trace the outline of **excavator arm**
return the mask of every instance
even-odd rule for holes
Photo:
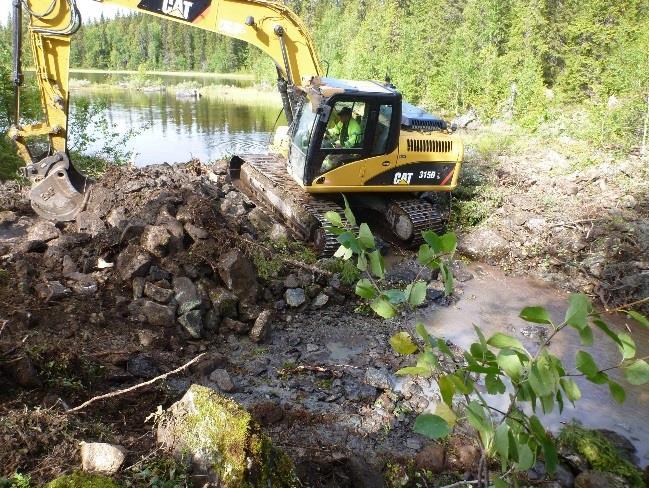
[[[8,135],[16,142],[18,152],[25,162],[25,175],[33,182],[29,197],[37,214],[51,220],[62,221],[72,220],[84,207],[89,185],[87,179],[75,170],[70,160],[67,147],[69,94],[69,67],[71,38],[81,25],[81,18],[75,0],[13,0],[14,39],[15,122]],[[311,78],[323,75],[313,42],[301,20],[282,3],[264,0],[105,0],[101,3],[117,5],[131,10],[172,20],[248,42],[268,54],[276,63],[278,74],[278,86],[289,123],[295,113],[298,88],[308,84]],[[19,99],[22,76],[20,55],[22,42],[21,21],[23,13],[27,14],[31,47],[45,121],[28,125],[21,125]],[[33,155],[27,143],[29,139],[38,136],[48,136],[50,149],[44,155]]]

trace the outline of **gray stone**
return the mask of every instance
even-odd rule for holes
[[[167,303],[171,300],[174,295],[174,291],[170,289],[164,288],[155,284],[150,282],[146,282],[144,289],[144,295],[158,302],[163,303]]]
[[[47,221],[39,221],[28,230],[27,240],[48,242],[59,237],[61,233],[57,227],[51,222]]]
[[[171,281],[172,277],[171,273],[155,265],[151,265],[149,272],[149,276],[154,282],[164,280]]]
[[[97,236],[102,232],[106,230],[106,225],[98,215],[93,212],[83,211],[78,214],[75,219],[78,232],[88,234],[93,237]]]
[[[288,239],[289,235],[287,228],[279,223],[275,223],[271,228],[268,234],[269,239],[275,242],[283,242]]]
[[[166,227],[157,225],[155,226],[146,226],[141,237],[141,243],[142,247],[155,256],[163,257],[167,254],[169,245],[172,237]]]
[[[131,244],[126,247],[126,248],[118,257],[116,263],[117,270],[122,280],[129,281],[135,277],[143,277],[147,275],[153,258],[150,254],[138,246]]]
[[[315,298],[312,303],[313,308],[320,308],[327,304],[329,300],[329,296],[323,293],[319,293]]]
[[[467,268],[465,264],[462,261],[454,260],[451,267],[454,279],[459,282],[465,282],[469,281],[475,277]]]
[[[205,316],[204,323],[205,329],[211,332],[215,332],[218,331],[222,318],[220,314],[214,309],[209,309]]]
[[[216,288],[209,292],[210,299],[215,310],[223,317],[236,318],[238,314],[238,297],[229,291],[222,288]]]
[[[141,277],[135,277],[132,282],[133,298],[136,299],[142,298],[144,294],[144,290],[146,285],[145,279]]]
[[[192,280],[186,277],[177,277],[173,279],[173,285],[175,294],[175,298],[183,312],[185,313],[197,307],[201,302],[196,285],[194,284]]]
[[[394,386],[394,381],[392,377],[385,368],[379,368],[371,367],[366,370],[364,378],[364,382],[369,385],[379,389],[388,390],[392,389]]]
[[[199,339],[202,337],[203,329],[203,322],[201,312],[198,310],[192,310],[179,317],[178,321],[189,334],[192,338]]]
[[[146,347],[154,346],[159,342],[161,338],[160,334],[151,330],[146,329],[142,329],[137,331],[138,339],[141,346]]]
[[[575,477],[571,470],[564,464],[559,464],[554,475],[554,479],[558,482],[561,488],[573,488],[575,480]]]
[[[35,289],[40,298],[46,300],[46,301],[60,299],[71,295],[72,291],[68,288],[64,286],[61,282],[57,281],[49,281],[45,283],[40,283],[35,286]]]
[[[261,312],[255,321],[249,335],[251,340],[256,343],[264,342],[270,336],[271,326],[272,310],[265,310]]]
[[[293,307],[298,307],[306,302],[306,297],[304,289],[300,288],[290,288],[292,289],[287,289],[284,295],[285,300],[288,306]]]
[[[574,488],[626,488],[629,486],[622,479],[612,474],[593,470],[580,473],[575,479]]]
[[[475,229],[464,235],[459,239],[458,249],[470,257],[477,260],[486,260],[502,258],[508,253],[508,243],[504,238],[493,229],[484,227]]]
[[[204,229],[193,224],[189,222],[184,224],[184,228],[188,235],[195,241],[206,239],[209,237],[208,232]]]
[[[113,227],[120,228],[124,226],[126,221],[127,221],[127,217],[125,208],[120,206],[121,207],[116,207],[111,210],[107,216],[106,221],[109,225]]]
[[[79,270],[76,264],[72,258],[68,255],[64,255],[63,257],[62,264],[62,273],[64,276],[71,273],[75,273],[79,271]]]
[[[151,325],[167,327],[173,326],[175,322],[175,307],[160,304],[152,301],[147,300],[141,305],[141,310],[147,320]]]
[[[300,286],[300,282],[298,278],[295,274],[289,274],[284,280],[284,286],[287,288],[297,288]]]
[[[256,207],[248,213],[248,219],[254,228],[258,233],[263,234],[269,231],[274,223],[272,219],[259,207]]]
[[[245,204],[245,197],[239,192],[234,191],[229,193],[221,200],[220,209],[220,213],[225,216],[233,220],[237,220],[247,214],[247,210]]]
[[[148,379],[156,377],[160,371],[155,361],[147,355],[143,354],[139,354],[128,359],[126,368],[129,373],[136,377]]]
[[[127,450],[121,446],[105,443],[92,442],[92,443],[81,442],[81,451],[82,469],[87,472],[108,475],[112,475],[118,472],[126,458]]]
[[[221,256],[217,264],[217,269],[221,278],[228,289],[234,292],[240,299],[255,300],[258,290],[257,274],[254,265],[241,251],[234,249]]]
[[[209,375],[209,380],[217,385],[219,389],[224,392],[232,392],[236,390],[236,388],[227,370],[223,369],[216,369]]]
[[[18,217],[16,213],[12,211],[0,211],[0,226],[8,226],[14,223],[18,220]]]

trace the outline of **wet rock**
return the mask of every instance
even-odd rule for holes
[[[137,245],[130,244],[126,248],[118,257],[116,263],[117,270],[122,280],[129,281],[136,277],[143,277],[147,275],[153,259],[151,255]]]
[[[108,475],[112,475],[118,472],[125,460],[126,456],[127,450],[121,446],[105,443],[92,442],[92,443],[81,442],[81,453],[82,467],[83,471]]]
[[[626,488],[628,485],[620,478],[612,474],[593,470],[580,473],[575,479],[574,488]]]
[[[223,369],[216,369],[210,374],[209,379],[212,382],[216,384],[220,391],[225,392],[232,392],[236,390],[236,388],[227,370]]]
[[[39,297],[47,301],[60,299],[71,295],[72,291],[68,288],[64,286],[61,282],[57,281],[49,281],[49,282],[37,284],[35,287],[35,289]]]
[[[300,288],[290,288],[292,289],[287,289],[284,295],[285,300],[287,305],[291,307],[298,307],[306,302],[306,297],[304,289]]]
[[[159,369],[155,361],[151,357],[141,354],[136,356],[135,356],[128,359],[126,368],[129,373],[136,377],[148,379],[155,377],[160,373]]]
[[[93,237],[97,236],[106,229],[106,225],[96,213],[87,211],[83,211],[78,214],[75,220],[76,221],[77,231],[81,233],[86,233]]]
[[[323,293],[319,293],[315,298],[312,303],[313,308],[320,308],[327,304],[329,300],[329,296]]]
[[[71,277],[74,281],[71,286],[73,293],[84,296],[91,296],[97,293],[98,289],[98,285],[89,275],[85,275],[80,273],[74,273]]]
[[[458,245],[458,249],[470,257],[477,260],[487,260],[503,258],[508,252],[508,242],[496,231],[489,228],[477,228],[462,236],[459,241]]]
[[[526,472],[528,480],[533,481],[538,481],[542,480],[546,477],[547,473],[545,465],[542,461],[537,461],[532,468],[531,468]]]
[[[418,452],[415,458],[415,465],[417,469],[430,471],[434,473],[440,473],[445,470],[446,458],[446,450],[444,446],[437,444],[428,444],[425,448]]]
[[[142,312],[146,318],[148,323],[155,326],[169,327],[175,325],[175,307],[170,306],[157,303],[153,301],[145,300],[141,307]]]
[[[415,260],[409,259],[400,262],[390,268],[386,274],[386,280],[392,283],[409,283],[417,279],[425,281],[430,281],[433,277],[432,271],[428,268],[421,265]]]
[[[386,390],[391,390],[394,386],[394,381],[392,377],[385,368],[379,368],[371,367],[366,370],[364,378],[364,382],[368,385],[381,389]]]
[[[199,339],[202,337],[203,331],[203,322],[201,312],[198,310],[192,310],[179,317],[178,321],[189,334],[192,338]]]
[[[188,235],[195,241],[207,239],[209,236],[208,232],[204,229],[193,224],[189,222],[184,225],[184,228]]]
[[[64,255],[62,261],[62,266],[61,271],[64,276],[69,274],[78,272],[79,270],[77,265],[71,257],[70,255]]]
[[[245,485],[254,488],[269,486],[292,486],[297,484],[291,460],[282,452],[274,448],[269,438],[265,436],[247,411],[232,401],[207,388],[192,384],[186,394],[166,411],[162,420],[158,423],[157,439],[163,448],[171,452],[179,458],[188,459],[195,476],[200,476],[201,485],[208,483],[212,486],[232,487]],[[275,469],[267,469],[271,465]]]
[[[173,279],[173,286],[175,294],[175,298],[179,306],[179,313],[185,313],[200,306],[201,302],[196,285],[194,284],[192,280],[186,277],[177,277]]]
[[[254,301],[258,291],[258,285],[256,271],[254,266],[250,260],[239,250],[232,250],[221,257],[217,264],[218,273],[228,289],[234,292],[239,298]]]
[[[174,295],[174,291],[170,289],[162,287],[150,282],[146,282],[144,289],[144,295],[160,303],[167,303],[171,300]]]
[[[238,297],[232,293],[222,288],[217,288],[210,291],[209,296],[215,311],[217,311],[219,315],[223,317],[236,318],[238,314]]]
[[[52,222],[46,221],[39,221],[28,230],[27,240],[34,241],[40,241],[47,242],[57,238],[60,236],[60,232],[58,228]]]
[[[169,244],[171,239],[171,235],[165,227],[156,225],[156,226],[146,226],[141,237],[141,244],[143,248],[153,255],[159,257],[164,257],[167,253]]]
[[[231,331],[241,335],[246,334],[251,330],[251,326],[249,324],[236,320],[229,318],[225,318],[222,323],[222,326]]]
[[[272,310],[265,310],[261,312],[255,321],[249,335],[251,340],[256,343],[261,343],[268,339],[271,330],[271,326]]]

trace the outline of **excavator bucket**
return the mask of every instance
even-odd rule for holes
[[[69,221],[74,219],[83,209],[86,203],[90,181],[78,172],[71,164],[67,154],[57,153],[52,156],[47,157],[37,163],[25,167],[26,176],[31,180],[33,185],[29,194],[32,207],[38,215],[46,219],[54,221]]]

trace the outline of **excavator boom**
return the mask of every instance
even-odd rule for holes
[[[15,122],[8,134],[16,143],[18,152],[25,162],[25,174],[32,182],[30,197],[32,205],[38,214],[48,219],[61,221],[72,220],[84,208],[88,180],[76,171],[70,160],[67,145],[68,136],[69,68],[71,38],[81,25],[81,17],[75,0],[13,0],[14,44]],[[278,74],[278,86],[289,123],[297,109],[298,87],[321,75],[322,71],[313,42],[301,20],[282,3],[264,0],[105,0],[101,3],[117,5],[138,12],[172,20],[245,41],[267,53],[276,63]],[[29,20],[29,34],[44,118],[43,122],[27,125],[20,124],[21,46],[22,41],[21,24],[23,9]],[[48,136],[50,148],[46,154],[33,155],[26,141],[34,136]]]

